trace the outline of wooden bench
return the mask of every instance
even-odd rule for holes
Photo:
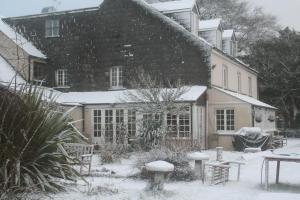
[[[88,165],[88,174],[90,174],[92,162],[92,158],[94,149],[94,145],[83,144],[79,143],[67,143],[64,145],[64,149],[65,149],[67,154],[72,158],[78,159],[80,162],[80,174],[82,174],[82,170],[84,166]]]

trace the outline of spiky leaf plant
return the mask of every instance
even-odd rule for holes
[[[53,103],[44,100],[44,93],[36,87],[30,86],[18,90],[17,92],[6,88],[0,87],[0,200],[2,195],[6,191],[35,190],[56,192],[65,188],[59,179],[62,179],[74,181],[79,175],[71,166],[75,161],[69,158],[61,149],[64,143],[80,139],[76,132],[69,126],[69,120],[66,113],[65,114],[55,111]]]

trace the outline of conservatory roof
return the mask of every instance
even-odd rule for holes
[[[11,27],[0,18],[0,31],[4,34],[11,40],[16,44],[22,49],[30,55],[39,58],[46,59],[46,56],[39,50],[30,42],[24,38],[21,34],[18,33]]]
[[[161,12],[165,12],[179,10],[192,10],[195,5],[195,0],[181,0],[177,1],[171,1],[155,3],[149,4],[156,9]]]
[[[130,94],[140,94],[134,89],[130,90],[107,91],[82,92],[74,92],[62,93],[55,91],[56,102],[65,105],[82,105],[107,104],[111,104],[134,103],[138,103],[142,101],[132,99],[127,96]],[[186,86],[186,92],[179,98],[178,98],[177,102],[193,102],[197,101],[202,94],[204,94],[207,88],[206,86]],[[161,91],[165,90],[169,92],[176,89],[169,89],[165,88]]]
[[[23,77],[19,75],[9,63],[0,55],[0,84],[3,85],[10,85],[15,83],[18,85],[26,84],[26,82],[23,78]]]
[[[259,100],[249,96],[241,94],[227,90],[222,89],[217,87],[213,87],[216,89],[227,94],[236,98],[240,100],[255,106],[268,108],[273,109],[278,109],[274,107],[261,101],[259,101]]]

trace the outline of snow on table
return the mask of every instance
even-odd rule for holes
[[[209,155],[206,154],[201,152],[192,152],[194,153],[190,153],[186,156],[190,159],[193,160],[209,160]]]
[[[174,165],[165,161],[156,161],[148,163],[145,165],[147,170],[149,171],[156,172],[170,172],[174,170]]]

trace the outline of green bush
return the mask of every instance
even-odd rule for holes
[[[5,197],[5,194],[10,193],[36,190],[56,192],[64,189],[64,185],[57,179],[62,179],[74,181],[79,175],[71,166],[76,161],[69,158],[61,149],[64,143],[79,140],[79,136],[73,130],[69,125],[69,121],[67,115],[56,111],[53,103],[48,101],[44,101],[44,93],[35,87],[28,86],[20,89],[16,92],[12,91],[7,88],[0,87],[0,199]]]

